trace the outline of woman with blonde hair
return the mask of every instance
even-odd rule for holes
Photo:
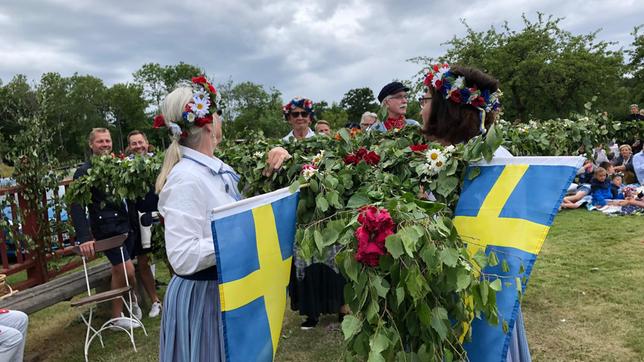
[[[210,212],[213,208],[234,202],[242,198],[237,188],[239,177],[232,168],[213,155],[221,137],[221,121],[216,111],[216,89],[202,76],[193,78],[191,83],[182,85],[166,96],[161,106],[161,115],[155,117],[154,127],[166,127],[170,130],[172,142],[166,151],[164,163],[156,183],[156,190],[159,195],[159,211],[164,218],[166,251],[169,262],[175,273],[168,285],[165,297],[160,336],[160,361],[219,361],[225,359],[221,331],[220,309],[215,252],[210,222]],[[277,169],[288,155],[283,148],[270,150],[268,164]]]

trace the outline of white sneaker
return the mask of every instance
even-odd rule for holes
[[[150,318],[154,318],[158,316],[161,312],[162,308],[161,302],[159,301],[157,301],[153,303],[150,310],[149,315]]]
[[[138,304],[135,301],[132,305],[132,313],[135,318],[139,320],[141,320],[143,315],[142,311]]]
[[[118,330],[125,329],[129,330],[131,328],[137,328],[142,327],[140,323],[134,320],[130,319],[117,319],[117,320],[110,322],[108,328],[112,330]]]

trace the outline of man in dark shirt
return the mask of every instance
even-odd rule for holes
[[[136,283],[134,269],[132,261],[135,242],[138,232],[134,225],[132,218],[139,218],[134,207],[129,207],[124,201],[120,202],[108,201],[107,197],[103,191],[105,185],[97,185],[92,190],[92,203],[86,206],[89,212],[89,223],[87,219],[84,206],[77,204],[71,204],[71,213],[76,235],[76,239],[84,256],[89,257],[95,254],[94,245],[96,240],[100,240],[128,232],[128,236],[123,245],[123,256],[129,282],[134,288]],[[112,150],[112,144],[110,132],[104,128],[93,128],[89,136],[89,146],[94,156],[109,155]],[[116,289],[126,286],[125,276],[120,248],[114,248],[104,252],[112,264],[111,273],[111,288]],[[112,310],[113,319],[120,317],[124,307],[121,298],[113,299]],[[87,161],[76,170],[73,178],[77,179],[85,175],[91,167],[91,162]],[[129,320],[120,319],[113,322],[117,326],[129,329],[131,323],[134,328],[140,327],[139,323]],[[133,314],[140,320],[142,314],[138,304],[134,303],[132,307]]]

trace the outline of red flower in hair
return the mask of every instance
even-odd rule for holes
[[[414,152],[422,152],[427,150],[428,149],[428,145],[424,144],[417,144],[415,145],[410,145],[409,148]]]
[[[163,115],[158,115],[154,117],[153,122],[153,128],[161,128],[166,126],[165,121]]]
[[[211,93],[216,93],[216,90],[214,86],[213,86],[209,83],[207,84],[209,89]]]
[[[198,84],[203,84],[208,82],[204,76],[197,76],[199,77],[194,77],[192,78],[192,82]]]
[[[461,93],[458,91],[452,91],[449,97],[452,102],[457,103],[461,103]]]
[[[474,106],[475,107],[482,107],[485,103],[485,102],[483,97],[480,96],[472,100],[470,104]]]
[[[438,89],[440,89],[442,86],[442,80],[436,80],[435,88]]]

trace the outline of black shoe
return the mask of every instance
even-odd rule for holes
[[[318,321],[319,320],[308,317],[310,318],[305,319],[307,320],[301,324],[301,329],[304,330],[308,330],[314,328],[318,323]]]

